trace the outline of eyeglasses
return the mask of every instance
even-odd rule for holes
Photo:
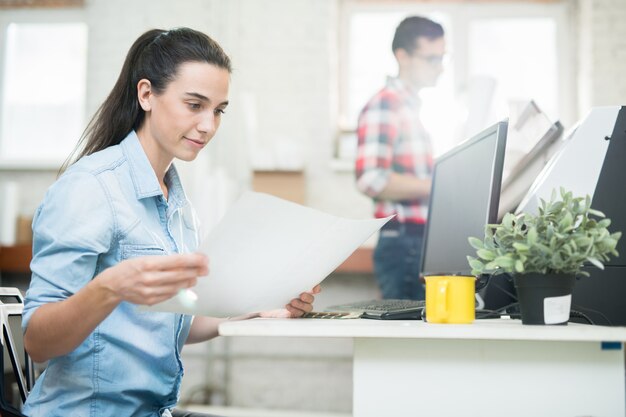
[[[415,53],[410,56],[418,58],[424,61],[433,66],[437,65],[441,65],[448,59],[448,55],[445,54],[441,55],[423,55]]]

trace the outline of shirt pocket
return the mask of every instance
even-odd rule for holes
[[[153,244],[121,244],[120,247],[121,251],[120,255],[122,260],[132,259],[134,258],[146,256],[153,256],[166,255],[167,253],[164,249],[160,247]]]

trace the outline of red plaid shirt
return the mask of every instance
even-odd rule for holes
[[[368,102],[360,114],[357,131],[358,143],[356,166],[357,188],[375,200],[375,217],[379,218],[397,214],[396,220],[402,223],[415,223],[422,224],[426,222],[428,209],[428,201],[424,199],[405,201],[378,200],[377,195],[386,187],[391,172],[410,175],[423,179],[431,178],[433,165],[432,148],[429,136],[419,119],[420,99],[397,78],[388,78],[387,85]]]

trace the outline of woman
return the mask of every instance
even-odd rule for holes
[[[186,161],[193,161],[215,134],[228,103],[230,60],[217,43],[202,33],[185,28],[166,31],[154,29],[141,35],[131,47],[115,86],[90,123],[81,141],[83,148],[78,158],[48,191],[33,220],[34,239],[31,284],[26,296],[23,320],[25,332],[24,342],[29,355],[37,362],[49,361],[48,367],[37,381],[25,405],[25,413],[30,416],[156,416],[183,415],[172,409],[176,403],[183,371],[180,354],[183,344],[204,341],[216,336],[218,325],[222,319],[140,311],[138,305],[150,305],[163,301],[192,286],[209,271],[207,257],[193,252],[198,245],[197,229],[192,211],[172,162],[176,158]],[[316,289],[302,294],[283,310],[263,314],[297,317],[311,310]]]

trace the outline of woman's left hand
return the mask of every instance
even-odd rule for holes
[[[285,306],[285,309],[280,309],[263,312],[260,313],[260,317],[267,318],[297,318],[313,310],[313,303],[315,298],[315,294],[318,294],[321,290],[321,285],[317,285],[311,290],[300,294],[299,298],[295,298],[290,301],[290,303]]]

